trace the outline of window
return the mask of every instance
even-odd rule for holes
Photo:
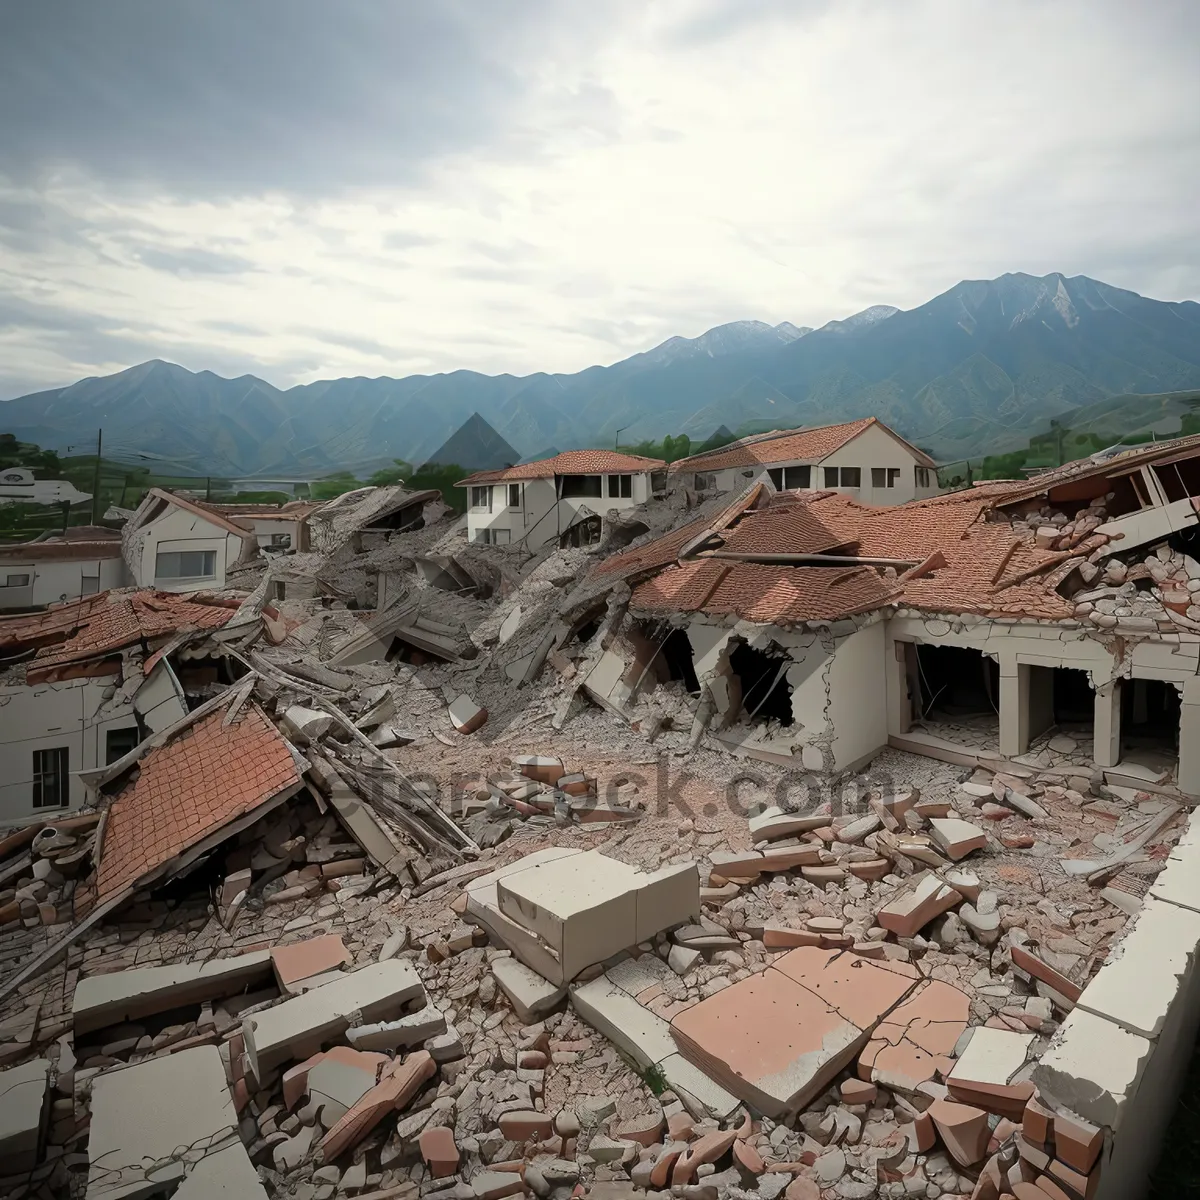
[[[930,469],[922,466],[915,467],[915,479],[917,488],[924,488],[930,486]]]
[[[714,487],[716,483],[716,477],[714,473],[696,473],[694,476],[694,489],[697,491],[704,491]]]
[[[30,583],[30,574],[8,574],[4,586],[11,587],[27,587]]]
[[[491,512],[492,490],[491,486],[473,486],[471,489],[471,507],[477,509],[485,509]]]
[[[859,488],[861,484],[861,467],[824,467],[825,488]]]
[[[608,475],[608,498],[632,498],[632,476],[628,474]]]
[[[901,473],[899,468],[871,468],[872,487],[881,489],[886,488],[890,489],[896,487]]]
[[[474,541],[479,544],[492,544],[493,540],[493,531],[490,529],[480,529],[476,531]]]
[[[521,489],[520,484],[516,483],[508,484],[508,506],[511,508],[519,508],[521,505]]]
[[[33,805],[35,809],[67,807],[69,794],[69,752],[67,747],[33,751]]]
[[[291,542],[291,535],[286,533],[274,533],[270,535],[270,546],[278,548],[290,548]]]
[[[197,550],[195,551],[158,551],[156,558],[155,575],[156,579],[198,579],[215,577],[216,550]]]
[[[602,475],[567,475],[561,477],[561,498],[602,498]]]
[[[784,490],[808,489],[811,485],[811,467],[807,465],[801,466],[790,466],[783,469]]]
[[[139,731],[136,726],[117,729],[109,729],[106,733],[106,765],[112,764],[134,749],[139,743],[141,739]]]

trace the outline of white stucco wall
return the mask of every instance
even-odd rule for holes
[[[133,538],[130,569],[138,586],[155,587],[162,591],[179,592],[193,591],[202,588],[219,588],[224,586],[228,567],[236,562],[242,550],[242,538],[233,534],[197,515],[170,504],[163,514],[136,531]],[[211,577],[183,580],[155,579],[156,554],[160,551],[198,551],[213,550],[215,554],[215,571]]]
[[[522,542],[531,550],[556,540],[584,507],[603,517],[608,511],[628,509],[648,501],[651,494],[649,473],[632,473],[631,496],[627,498],[607,496],[607,476],[602,476],[602,497],[557,498],[555,479],[539,479],[518,481],[522,499],[517,506],[508,507],[508,483],[492,484],[492,510],[472,507],[468,509],[468,539],[475,542],[479,530],[500,530],[508,532],[508,543]]]
[[[85,594],[129,585],[132,580],[121,557],[55,562],[42,559],[34,561],[8,561],[0,563],[0,609],[42,606],[76,599]],[[23,587],[6,587],[5,582],[9,576],[29,575],[31,583]],[[92,580],[86,593],[83,589],[84,578]]]
[[[832,748],[837,770],[843,770],[875,754],[886,746],[888,737],[886,691],[884,675],[885,625],[878,621],[839,641],[831,663],[829,683],[830,715],[833,732]]]

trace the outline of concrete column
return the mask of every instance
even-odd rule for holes
[[[1181,697],[1180,730],[1180,748],[1178,768],[1178,787],[1185,796],[1200,797],[1200,677],[1193,677],[1185,681]]]
[[[1027,719],[1025,749],[1027,750],[1031,741],[1050,729],[1054,722],[1054,669],[1038,666],[1029,666],[1025,668],[1028,674],[1027,697]]]
[[[886,676],[887,728],[888,733],[898,735],[906,733],[911,729],[913,708],[910,686],[910,655],[915,659],[916,647],[911,643],[893,641],[892,646],[894,653],[888,665],[889,669]]]
[[[1115,767],[1120,760],[1121,724],[1121,683],[1119,679],[1094,690],[1094,740],[1093,757],[1097,766],[1102,768]]]
[[[1030,669],[1027,664],[1020,664],[1013,659],[1005,657],[1000,662],[999,751],[1003,757],[1011,758],[1025,753],[1029,746],[1029,701]]]

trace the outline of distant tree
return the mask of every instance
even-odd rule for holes
[[[414,471],[413,465],[403,460],[393,459],[395,466],[379,469],[368,478],[367,483],[373,486],[384,486],[402,483],[409,479]]]

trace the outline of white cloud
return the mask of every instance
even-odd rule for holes
[[[523,85],[483,143],[455,144],[425,160],[414,180],[213,191],[103,177],[83,167],[0,187],[0,358],[13,391],[119,369],[142,357],[163,356],[195,369],[255,370],[280,386],[327,376],[445,371],[574,371],[736,318],[818,324],[877,302],[913,307],[960,280],[1012,271],[1083,273],[1166,300],[1200,295],[1200,258],[1193,206],[1200,184],[1200,85],[1190,63],[1195,10],[1164,4],[934,2],[714,5],[680,2],[613,5],[583,26],[552,22],[512,34],[502,48]]]

